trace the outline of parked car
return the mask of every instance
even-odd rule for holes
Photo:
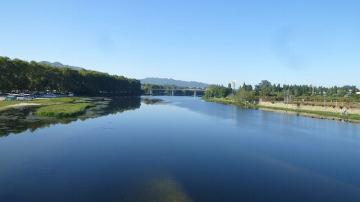
[[[20,93],[18,97],[17,95],[17,100],[31,100],[34,98],[29,94],[25,94],[21,93],[21,95]]]

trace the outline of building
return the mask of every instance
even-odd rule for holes
[[[9,95],[5,97],[5,101],[13,101],[17,100],[17,97],[13,95]]]

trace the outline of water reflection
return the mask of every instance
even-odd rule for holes
[[[145,96],[145,97],[142,98],[142,102],[149,105],[156,104],[160,104],[165,102],[161,99],[159,98],[153,98]]]
[[[117,201],[130,202],[153,201],[235,201],[300,201],[360,201],[360,144],[358,140],[360,125],[333,121],[321,120],[257,110],[245,110],[226,105],[203,102],[197,98],[175,97],[151,97],[163,100],[158,104],[152,104],[155,100],[148,100],[136,111],[108,116],[105,115],[139,107],[141,100],[125,100],[109,103],[109,108],[98,106],[77,119],[87,119],[86,121],[65,125],[52,126],[35,132],[36,135],[21,135],[0,139],[0,201],[55,201],[99,201]],[[18,117],[11,114],[6,118],[16,121]],[[31,134],[27,131],[21,134]],[[92,119],[88,117],[100,117]]]
[[[48,127],[48,126],[56,124],[68,124],[75,121],[80,120],[84,120],[92,118],[96,118],[102,116],[119,113],[129,110],[133,110],[140,107],[140,97],[114,97],[112,98],[94,98],[93,101],[96,105],[96,107],[91,108],[84,114],[75,117],[67,118],[61,118],[41,117],[34,115],[36,108],[21,108],[4,111],[0,113],[0,137],[6,136],[11,134],[15,134],[23,132],[29,130],[33,132],[40,128]]]
[[[146,201],[149,202],[168,202],[172,201],[181,202],[191,202],[193,201],[190,197],[186,192],[181,184],[172,177],[170,176],[159,176],[143,181],[130,189],[135,190],[129,194],[131,195],[124,197],[127,198],[123,201],[130,202]]]
[[[192,98],[186,97],[182,98],[164,97],[161,98],[179,107],[187,109],[197,113],[222,119],[232,121],[240,128],[244,131],[257,133],[258,129],[263,129],[265,131],[270,130],[274,130],[280,134],[282,130],[291,128],[292,132],[308,133],[308,129],[311,128],[313,132],[311,135],[324,136],[328,137],[333,135],[357,139],[360,137],[358,132],[360,125],[347,122],[313,118],[278,112],[248,109],[243,109],[235,106],[216,103],[211,103],[200,100],[202,98]],[[294,133],[287,133],[283,135],[289,136]]]

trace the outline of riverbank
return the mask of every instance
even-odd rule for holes
[[[224,98],[203,98],[204,100],[208,102],[212,102],[224,104],[229,104],[238,106],[244,108],[248,108],[253,109],[257,108],[257,105],[249,103],[236,101],[232,99]]]
[[[41,104],[35,103],[26,103],[22,102],[6,101],[0,101],[0,112],[3,111],[10,109],[25,107],[39,106]]]
[[[290,104],[285,104],[281,102],[261,102],[257,104],[246,103],[227,98],[208,98],[204,101],[235,105],[240,107],[247,108],[259,109],[268,111],[279,112],[310,117],[315,118],[335,120],[352,122],[356,123],[360,123],[360,109],[348,109],[328,107],[314,106],[310,106]]]
[[[81,97],[75,99],[75,101],[68,100],[68,104],[63,102],[67,100],[55,100],[58,98],[35,101],[39,103],[16,103],[16,108],[12,102],[12,106],[0,112],[0,138],[7,135],[20,133],[29,129],[33,132],[35,130],[57,124],[67,124],[81,119],[82,121],[112,114],[122,113],[122,112],[139,108],[141,104],[140,97]]]
[[[72,97],[67,97],[63,98],[38,99],[26,101],[0,101],[0,112],[12,109],[21,108],[37,107],[35,114],[39,116],[56,117],[60,118],[63,117],[68,117],[75,116],[81,114],[85,112],[87,108],[94,106],[88,98]]]

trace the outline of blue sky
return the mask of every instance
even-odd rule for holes
[[[0,13],[0,55],[27,60],[43,61],[59,61],[63,63],[135,78],[154,77],[162,77],[224,84],[231,80],[254,84],[264,79],[277,83],[327,85],[337,85],[352,84],[360,87],[360,1],[315,1],[255,1],[217,1],[175,0],[153,1],[149,0],[139,1],[134,0],[122,1],[61,0],[55,1],[48,0],[40,1],[12,0],[1,2]]]

